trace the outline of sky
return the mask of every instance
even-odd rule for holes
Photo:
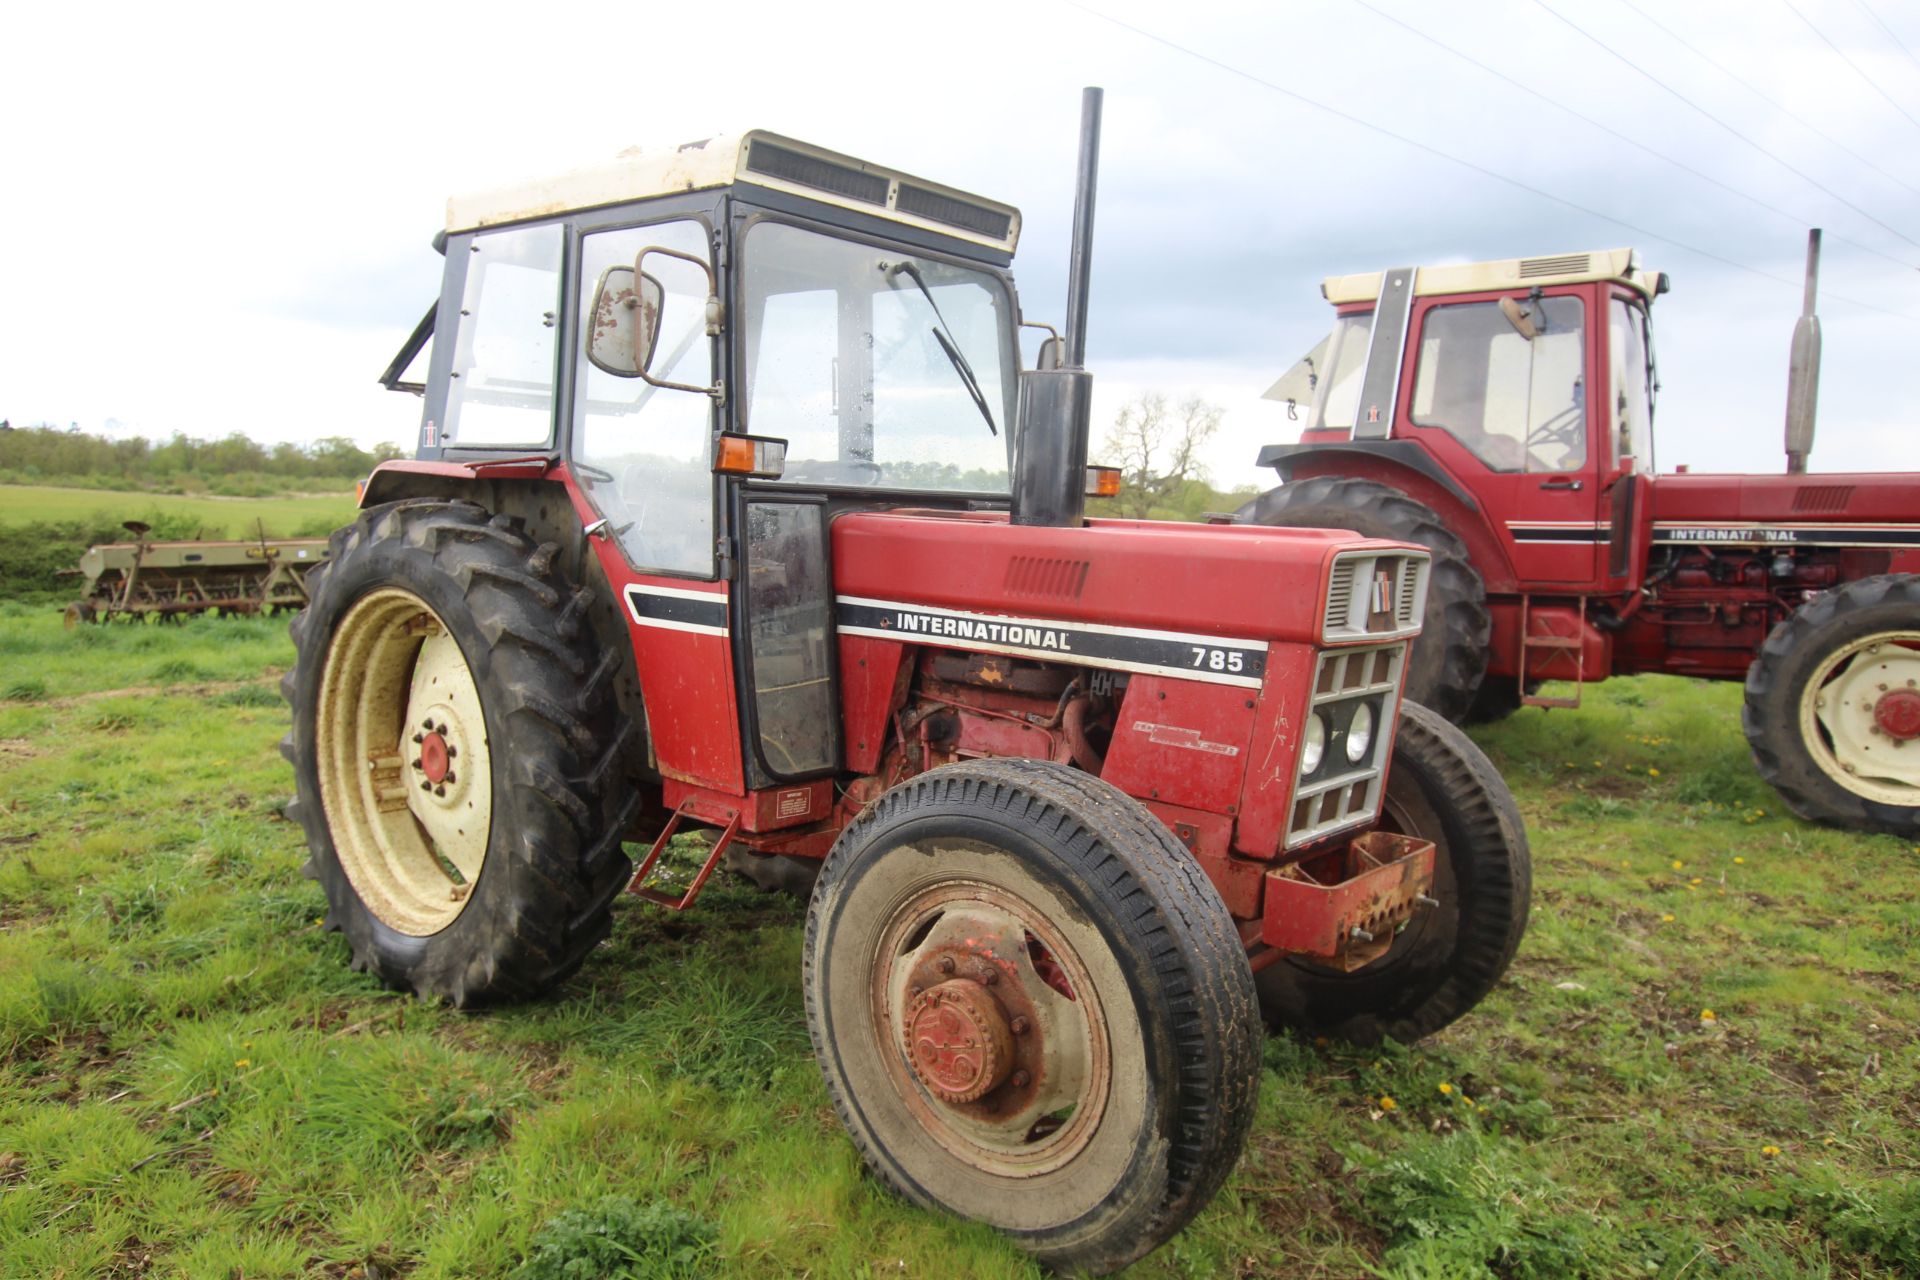
[[[1825,349],[1814,471],[1920,468],[1920,7],[1911,0],[1270,0],[1266,3],[986,0],[962,8],[881,4],[377,4],[372,6],[16,4],[1,15],[0,417],[132,434],[412,441],[420,403],[374,381],[436,294],[441,260],[429,247],[449,194],[601,160],[623,150],[763,127],[1020,206],[1025,226],[1015,268],[1026,315],[1058,322],[1063,311],[1081,86],[1107,90],[1087,362],[1095,374],[1095,435],[1140,390],[1203,396],[1226,411],[1204,461],[1218,486],[1270,483],[1252,464],[1260,445],[1294,439],[1301,424],[1259,395],[1330,327],[1318,282],[1328,274],[1633,245],[1675,285],[1654,307],[1660,470],[1779,471],[1789,342],[1799,309],[1807,227],[1826,228],[1820,304]]]

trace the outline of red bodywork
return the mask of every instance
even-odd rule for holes
[[[1817,592],[1873,574],[1920,572],[1920,474],[1644,475],[1619,451],[1606,393],[1586,396],[1586,462],[1580,469],[1550,474],[1494,471],[1444,428],[1415,424],[1412,410],[1424,322],[1436,307],[1509,298],[1526,301],[1526,291],[1418,297],[1412,309],[1390,441],[1414,445],[1420,461],[1355,449],[1347,429],[1303,432],[1300,450],[1282,448],[1262,457],[1290,480],[1326,475],[1362,477],[1398,489],[1434,510],[1464,540],[1487,589],[1493,620],[1489,673],[1526,679],[1598,680],[1612,674],[1659,672],[1740,680],[1770,629]],[[1645,297],[1622,283],[1607,281],[1546,288],[1544,296],[1577,298],[1585,304],[1585,386],[1609,389],[1611,328],[1601,319],[1615,298],[1644,307]],[[1367,313],[1370,304],[1341,306],[1341,314]]]
[[[760,853],[822,858],[845,825],[886,788],[926,769],[969,758],[1020,756],[1076,764],[1142,801],[1189,848],[1258,947],[1275,875],[1297,884],[1299,863],[1323,880],[1348,860],[1348,842],[1372,823],[1368,812],[1324,836],[1286,841],[1299,762],[1298,734],[1313,691],[1330,576],[1339,553],[1423,553],[1413,547],[1329,531],[1093,519],[1078,527],[1014,526],[1003,513],[942,510],[858,510],[839,515],[830,530],[833,591],[841,609],[884,602],[933,617],[933,630],[896,634],[881,625],[840,626],[836,642],[843,763],[837,776],[754,789],[743,753],[732,623],[708,633],[626,616],[664,810],[672,814],[640,871],[643,877],[682,818],[722,828],[722,838],[687,895],[646,895],[669,906],[685,907],[731,840]],[[521,480],[563,486],[581,527],[592,527],[598,515],[563,465],[535,459],[481,465],[408,461],[383,464],[362,495],[369,505],[418,489],[418,481]],[[1073,646],[1110,631],[1160,646],[1161,663],[999,645],[979,630],[978,621],[1074,629]],[[734,584],[637,574],[612,538],[586,539],[617,598],[633,587],[697,594],[730,605]],[[1409,895],[1431,884],[1431,845],[1414,841],[1392,874]],[[1342,897],[1325,905],[1316,938],[1353,905]],[[1393,718],[1386,715],[1377,758],[1384,770]]]

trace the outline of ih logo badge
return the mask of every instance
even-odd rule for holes
[[[1393,575],[1389,570],[1381,569],[1374,575],[1371,593],[1370,612],[1377,614],[1387,613],[1391,608],[1394,591]]]
[[[1368,423],[1378,423],[1380,420],[1380,411],[1377,405],[1369,406],[1367,419]]]

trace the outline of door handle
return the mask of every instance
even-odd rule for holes
[[[1543,490],[1553,490],[1576,491],[1580,490],[1585,486],[1582,480],[1550,480],[1541,482],[1539,488]]]

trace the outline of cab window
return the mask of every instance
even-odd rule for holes
[[[1651,363],[1644,310],[1618,297],[1611,302],[1609,336],[1612,419],[1618,459],[1634,458],[1636,471],[1650,475],[1654,469],[1652,422]]]
[[[476,235],[469,252],[443,427],[445,442],[450,447],[545,447],[553,434],[556,342],[563,245],[562,227],[546,225]]]
[[[1492,470],[1503,472],[1563,472],[1581,469],[1587,461],[1583,305],[1576,297],[1549,298],[1441,305],[1428,309],[1422,328],[1411,418],[1414,424],[1446,430]]]
[[[595,366],[584,352],[592,330],[591,311],[598,282],[609,267],[631,268],[644,248],[661,247],[708,259],[708,233],[703,222],[686,220],[593,232],[583,237],[579,333],[582,350],[576,362],[572,455],[576,477],[637,569],[708,577],[714,570],[714,482],[711,470],[714,403],[708,395],[653,385],[637,377],[622,377]],[[697,265],[664,255],[651,254],[643,269],[662,286],[663,301],[650,375],[659,380],[703,387],[713,382],[713,343],[706,333],[707,276]]]

